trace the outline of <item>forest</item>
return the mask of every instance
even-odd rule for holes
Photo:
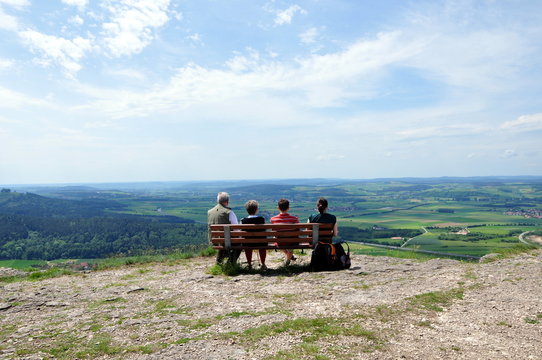
[[[64,258],[101,258],[119,254],[132,255],[151,250],[180,249],[197,245],[204,247],[207,241],[206,225],[194,223],[194,221],[172,216],[141,216],[125,214],[107,213],[103,206],[119,208],[106,201],[80,201],[51,199],[34,194],[9,193],[4,190],[0,196],[0,259],[33,259],[50,260]]]

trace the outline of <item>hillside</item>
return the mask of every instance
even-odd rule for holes
[[[145,215],[118,213],[124,206],[114,201],[101,199],[69,200],[49,198],[31,193],[0,192],[0,259],[33,259],[52,260],[62,258],[99,258],[121,253],[126,254],[139,253],[161,249],[187,249],[207,246],[206,225],[195,224],[193,220],[175,216],[161,215]]]
[[[464,359],[517,359],[542,358],[542,250],[488,263],[477,264],[438,259],[423,262],[393,258],[354,255],[352,269],[340,272],[284,274],[268,276],[248,274],[231,277],[209,275],[208,271],[213,263],[213,258],[196,258],[173,263],[126,267],[34,282],[2,283],[0,295],[0,357],[11,359],[72,358],[133,359],[415,359],[423,358]],[[281,253],[270,253],[270,267],[278,268],[282,257]]]

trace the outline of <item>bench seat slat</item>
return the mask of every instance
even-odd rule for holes
[[[293,230],[291,231],[263,231],[259,232],[239,231],[231,231],[229,235],[233,238],[244,237],[261,236],[274,237],[305,236],[311,236],[313,231],[299,231]],[[224,231],[212,231],[212,237],[218,236],[220,237],[224,235]],[[319,233],[322,234],[322,232]]]
[[[311,245],[307,243],[298,244],[290,243],[292,244],[287,244],[275,246],[251,246],[237,245],[233,245],[232,244],[231,249],[265,249],[270,250],[279,249],[277,250],[284,249],[313,249],[312,245]],[[213,248],[218,249],[224,249],[226,248],[222,245],[213,245]]]
[[[267,243],[271,244],[276,243],[308,243],[312,242],[312,238],[302,238],[295,237],[291,238],[271,239],[251,239],[253,238],[247,239],[236,239],[239,241],[232,241],[232,245],[236,244],[249,243]],[[216,238],[218,239],[213,239],[213,243],[217,243],[224,244],[224,238]]]

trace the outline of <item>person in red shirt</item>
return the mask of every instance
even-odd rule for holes
[[[279,214],[271,218],[270,220],[272,224],[289,224],[299,223],[298,217],[288,214],[289,206],[289,201],[286,199],[280,199],[278,202],[278,209],[280,212]],[[289,265],[291,261],[295,261],[296,259],[293,254],[293,251],[288,249],[283,249],[286,256],[285,266]]]

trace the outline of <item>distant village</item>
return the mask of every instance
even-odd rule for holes
[[[538,209],[511,209],[504,212],[505,215],[520,216],[527,218],[538,218],[538,219],[542,218],[542,210]]]

